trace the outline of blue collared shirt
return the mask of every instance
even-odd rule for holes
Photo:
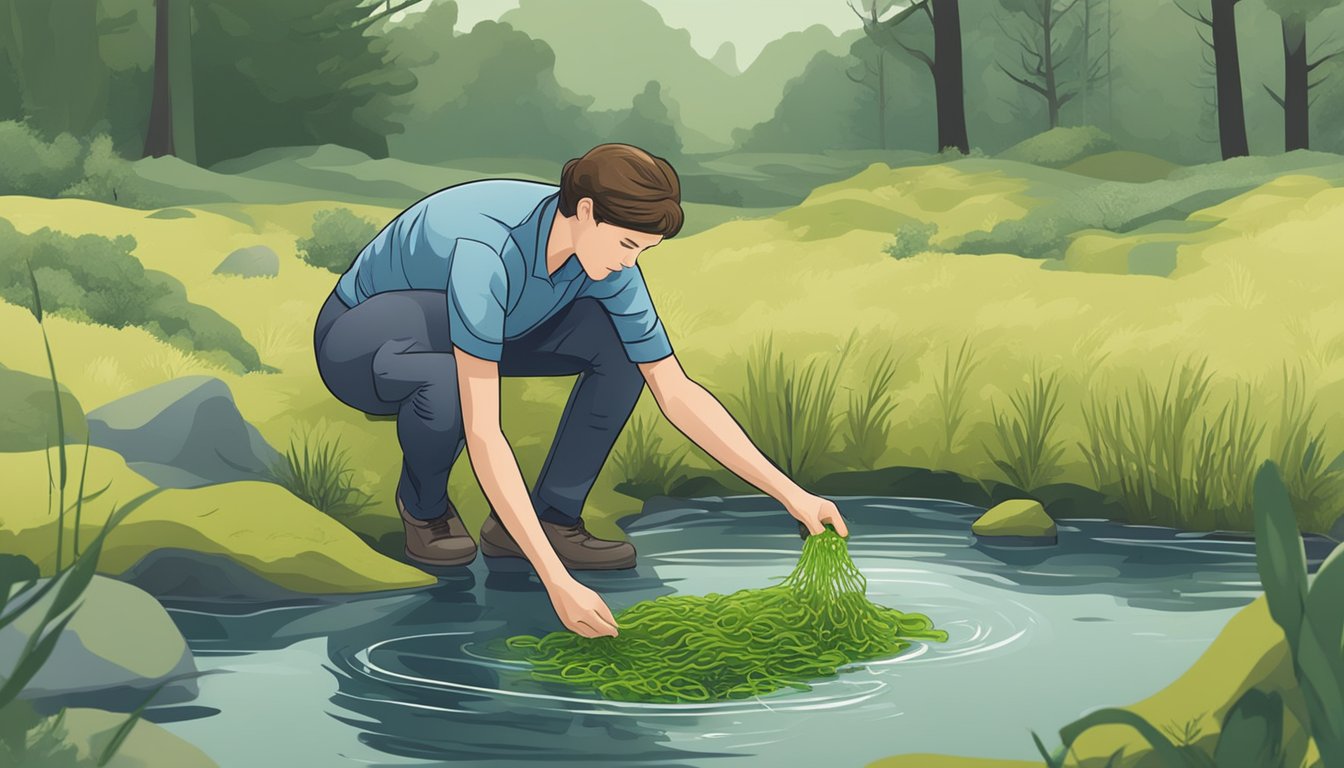
[[[379,292],[412,289],[446,290],[451,343],[474,356],[499,361],[504,343],[531,330],[578,297],[592,297],[600,301],[610,316],[629,360],[640,364],[672,355],[670,342],[653,305],[638,265],[612,272],[599,282],[589,278],[573,253],[553,275],[546,272],[546,241],[557,213],[559,187],[524,180],[486,179],[455,185],[429,195],[399,214],[364,248],[336,284],[337,297],[352,307]]]

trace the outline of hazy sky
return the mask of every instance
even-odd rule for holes
[[[704,56],[711,57],[725,40],[732,40],[737,51],[739,67],[745,67],[755,58],[766,43],[788,32],[802,29],[820,22],[838,33],[859,26],[858,19],[844,0],[644,0],[657,9],[669,26],[687,29],[691,34],[693,47]],[[459,11],[459,30],[468,30],[480,20],[497,18],[506,11],[518,6],[517,0],[457,0]],[[859,0],[853,0],[855,7],[863,7]]]

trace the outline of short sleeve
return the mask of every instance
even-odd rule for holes
[[[508,287],[507,274],[501,257],[494,249],[478,241],[462,238],[456,241],[450,265],[447,290],[450,339],[454,345],[474,356],[498,362],[502,355]]]
[[[590,282],[581,295],[588,295],[598,299],[610,315],[629,360],[635,363],[649,362],[667,357],[673,353],[668,336],[654,307],[641,272],[637,265],[612,274],[606,280]],[[614,286],[607,286],[608,281],[616,282]]]

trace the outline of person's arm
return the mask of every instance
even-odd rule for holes
[[[751,441],[734,418],[714,395],[686,375],[674,354],[657,360],[638,364],[661,411],[678,430],[735,474],[777,500],[813,534],[824,532],[823,523],[831,522],[840,536],[848,536],[848,530],[834,503],[827,499],[810,493],[798,485],[767,459]]]
[[[500,427],[498,362],[473,356],[459,347],[454,347],[469,461],[486,497],[545,584],[552,585],[571,576],[560,561],[539,523],[515,456]]]

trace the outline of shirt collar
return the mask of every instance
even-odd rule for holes
[[[534,213],[535,220],[528,223],[524,230],[534,243],[533,274],[537,277],[553,282],[554,276],[547,273],[546,254],[547,239],[557,214],[559,191],[545,197]]]

